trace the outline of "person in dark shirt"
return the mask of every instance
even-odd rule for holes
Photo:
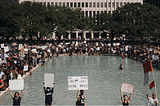
[[[129,99],[128,97],[125,93],[123,97],[122,93],[120,89],[121,96],[121,99],[123,106],[128,106],[129,104],[130,98],[131,100],[132,93],[130,93]]]
[[[19,93],[17,92],[15,92],[14,96],[10,90],[10,87],[9,90],[10,94],[13,99],[13,106],[20,106],[20,104],[22,97],[24,93],[24,89],[26,88],[23,88],[23,90],[20,96],[19,97]]]
[[[82,94],[84,94],[84,90],[80,90],[80,95],[79,92],[79,88],[77,91],[77,100],[76,105],[85,106],[86,106],[85,100],[85,96]]]
[[[48,88],[47,86],[47,90],[44,86],[45,98],[45,105],[48,106],[48,105],[51,106],[53,99],[52,100],[52,95],[54,91],[54,86],[51,91],[49,86]],[[44,82],[43,84],[45,84]],[[55,84],[54,82],[53,84]]]

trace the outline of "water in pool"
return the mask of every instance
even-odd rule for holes
[[[151,90],[149,90],[148,86],[143,86],[144,74],[143,70],[142,63],[128,58],[122,59],[121,57],[115,56],[62,56],[57,58],[55,57],[49,60],[47,60],[45,65],[39,67],[33,72],[32,76],[27,77],[25,80],[25,91],[21,101],[21,105],[45,105],[45,97],[43,89],[44,73],[53,73],[55,76],[55,86],[52,105],[63,106],[61,105],[75,106],[76,98],[76,91],[68,91],[68,76],[88,76],[88,89],[84,93],[86,100],[85,100],[87,105],[121,105],[120,89],[122,83],[129,83],[134,84],[134,92],[130,101],[130,105],[147,105],[148,101],[146,98],[146,94],[149,93],[150,95],[154,92],[154,88]],[[154,69],[154,73],[155,75],[158,94],[158,99],[160,94],[160,72],[158,69]],[[4,98],[0,100],[0,105],[12,105],[13,101],[11,97],[8,93]],[[124,70],[119,70],[119,64],[123,64]],[[151,73],[149,82],[154,81]]]

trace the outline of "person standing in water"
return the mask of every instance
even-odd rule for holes
[[[77,91],[77,99],[76,106],[80,106],[78,105],[82,106],[86,106],[85,100],[85,96],[82,94],[84,94],[84,90],[80,90],[80,95],[79,92],[79,88]]]
[[[121,89],[120,91],[121,95],[121,99],[123,106],[128,106],[129,104],[130,98],[131,100],[132,93],[130,93],[129,99],[128,96],[126,94],[122,95]]]
[[[51,90],[50,87],[47,87],[47,90],[44,86],[45,98],[45,105],[47,106],[51,106],[53,99],[52,100],[52,95],[54,91],[54,86]],[[45,84],[44,82],[43,85]],[[54,82],[53,84],[55,84]]]
[[[147,96],[150,94],[146,94],[146,96],[148,100],[148,106],[157,106],[158,104],[158,99],[156,98],[156,94],[154,92],[152,95],[152,98]]]
[[[15,92],[14,96],[10,90],[10,87],[9,90],[10,94],[13,99],[13,106],[20,106],[20,104],[22,97],[24,93],[24,89],[26,88],[23,88],[23,90],[20,96],[19,97],[19,93],[17,92]]]

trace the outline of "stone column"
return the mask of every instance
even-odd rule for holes
[[[78,31],[76,31],[76,39],[78,39]]]
[[[55,39],[55,33],[53,31],[53,37],[51,38]]]
[[[83,36],[86,40],[86,31],[83,31]]]
[[[95,38],[94,37],[94,33],[92,31],[91,33],[91,39]]]
[[[69,32],[68,39],[71,39],[71,34]]]

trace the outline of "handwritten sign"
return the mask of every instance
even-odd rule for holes
[[[9,47],[7,46],[5,46],[4,49],[5,52],[8,52],[9,51]]]
[[[24,79],[20,79],[18,80],[9,80],[9,86],[10,90],[23,90],[24,84]]]
[[[1,48],[4,48],[4,44],[5,43],[1,44]]]
[[[23,71],[28,71],[28,65],[25,65]]]
[[[84,90],[88,90],[88,76],[68,76],[68,90],[78,90],[76,89]]]
[[[54,74],[49,74],[45,73],[44,76],[44,83],[45,81],[44,87],[54,87],[53,82],[54,84]]]
[[[133,93],[134,84],[133,86],[133,84],[123,83],[122,82],[121,91],[121,92],[132,93]]]

